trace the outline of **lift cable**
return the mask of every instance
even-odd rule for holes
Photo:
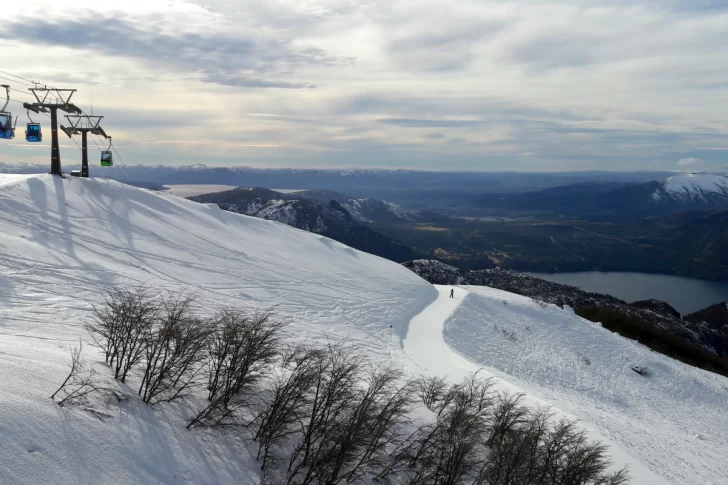
[[[31,83],[28,85],[40,85],[41,83],[16,75],[2,70],[0,70],[0,73],[8,75],[26,82],[27,83]],[[19,81],[12,81],[15,82],[21,82]]]

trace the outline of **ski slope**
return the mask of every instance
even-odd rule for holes
[[[517,387],[510,383],[510,376],[498,372],[491,367],[476,364],[477,360],[470,360],[452,351],[443,332],[443,327],[451,327],[453,320],[460,312],[461,305],[464,301],[468,305],[474,300],[480,299],[465,288],[456,288],[454,298],[449,297],[451,287],[438,287],[439,297],[435,302],[412,320],[403,344],[403,349],[415,368],[415,372],[425,375],[434,375],[447,378],[457,382],[465,378],[471,373],[478,372],[481,377],[495,379],[495,390],[513,395],[524,394],[523,403],[533,408],[548,408],[557,420],[563,418],[572,421],[577,421],[575,417],[564,412],[551,404],[528,393],[526,389]],[[600,434],[590,423],[581,421],[580,425],[585,429],[592,440],[597,440],[609,445],[611,457],[617,470],[627,465],[634,484],[660,485],[672,483],[649,469],[624,450],[620,445]],[[518,296],[497,290],[487,289],[502,294],[496,303],[502,305],[503,297],[508,298]],[[467,341],[474,335],[464,332],[463,339]],[[479,292],[483,287],[469,287]],[[468,357],[479,354],[473,351]],[[489,319],[494,322],[499,320]]]
[[[145,284],[156,289],[191,290],[209,309],[238,304],[270,309],[290,321],[285,334],[290,341],[317,343],[341,339],[361,346],[375,361],[402,366],[410,375],[437,374],[457,380],[480,367],[499,379],[500,390],[528,392],[527,403],[541,406],[552,405],[557,414],[579,419],[593,438],[606,440],[617,466],[629,465],[636,484],[728,484],[724,459],[727,426],[719,405],[728,395],[728,380],[665,359],[556,307],[542,308],[528,299],[486,288],[457,289],[455,299],[447,299],[447,288],[435,288],[400,265],[351,249],[332,240],[276,223],[222,211],[216,206],[195,203],[166,193],[133,188],[110,180],[0,174],[0,484],[258,484],[258,467],[237,434],[183,428],[192,410],[185,402],[151,409],[134,400],[94,409],[101,417],[77,408],[59,408],[48,398],[67,374],[68,348],[86,336],[82,326],[89,321],[92,305],[102,303],[104,289],[110,285]],[[627,369],[634,360],[655,370],[655,379],[644,380]],[[579,352],[586,353],[593,363],[585,369],[578,367]],[[501,326],[516,331],[517,342],[503,338]],[[86,347],[87,359],[99,361],[93,349]]]
[[[108,180],[34,176],[0,175],[0,484],[131,484],[176,483],[257,485],[257,468],[235,437],[202,431],[188,432],[183,424],[192,411],[179,404],[151,410],[133,400],[101,411],[112,415],[103,421],[84,411],[57,408],[49,398],[67,374],[68,349],[86,335],[81,325],[89,321],[91,306],[103,301],[103,289],[112,284],[145,284],[154,288],[195,290],[200,301],[213,308],[235,304],[271,308],[291,321],[286,331],[291,340],[314,342],[340,338],[359,343],[377,359],[392,359],[392,332],[402,332],[411,318],[437,297],[434,288],[402,266],[349,248],[329,239],[272,222],[225,212],[215,206],[195,203],[172,195],[133,188]],[[86,347],[86,355],[94,355],[93,349]]]
[[[672,483],[681,485],[728,484],[728,412],[728,379],[684,364],[654,352],[642,345],[614,334],[597,324],[585,321],[569,310],[533,301],[529,298],[486,287],[467,287],[462,302],[445,322],[444,341],[459,354],[533,398],[549,404],[568,417],[575,418],[587,429],[599,433],[611,443],[615,461],[634,460],[631,468],[635,484]],[[634,365],[647,367],[651,373],[650,377],[642,377],[630,369]]]

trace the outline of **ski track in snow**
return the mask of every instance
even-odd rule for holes
[[[571,421],[577,421],[574,417],[545,401],[530,394],[527,387],[519,388],[506,381],[510,376],[495,372],[491,368],[479,365],[469,359],[472,354],[465,352],[460,355],[452,350],[443,331],[451,322],[452,317],[458,313],[463,303],[474,298],[468,289],[456,287],[454,298],[449,297],[451,287],[437,286],[439,298],[411,321],[407,334],[403,341],[404,352],[410,360],[413,374],[435,375],[446,378],[452,382],[459,382],[472,373],[478,372],[481,377],[494,379],[495,390],[513,395],[524,393],[523,403],[533,408],[549,408],[555,419],[564,418]],[[600,441],[610,446],[609,452],[617,470],[627,465],[633,479],[631,483],[656,485],[672,483],[658,475],[633,458],[613,440],[608,439],[599,433],[588,423],[582,421],[578,424],[587,431],[590,439]],[[505,298],[516,295],[502,292]],[[496,304],[503,305],[504,298],[500,298]],[[497,335],[501,339],[506,340],[503,335]],[[467,333],[463,338],[468,339]]]
[[[554,404],[562,415],[578,418],[593,438],[606,438],[616,465],[631,464],[634,485],[668,483],[647,470],[640,462],[676,484],[726,483],[724,412],[715,400],[722,385],[726,403],[728,380],[665,359],[555,307],[542,308],[525,298],[485,288],[456,289],[456,299],[447,298],[446,289],[433,287],[402,266],[352,249],[326,238],[276,223],[222,211],[215,205],[199,204],[167,194],[132,188],[111,180],[60,178],[47,175],[0,175],[0,484],[125,484],[188,483],[257,485],[258,467],[239,434],[207,430],[186,431],[183,424],[200,403],[164,405],[151,409],[133,399],[125,403],[93,406],[93,410],[110,415],[103,420],[80,408],[59,408],[48,398],[66,376],[69,346],[86,337],[83,327],[108,285],[145,284],[157,290],[192,290],[210,310],[235,304],[273,310],[290,322],[285,331],[288,341],[320,344],[332,339],[358,344],[373,361],[401,366],[411,375],[438,374],[457,381],[482,365],[504,391],[529,393],[528,405]],[[655,380],[645,380],[625,368],[637,355],[656,372]],[[574,374],[579,349],[588,350],[593,376]],[[493,323],[516,330],[519,340],[514,344],[490,329]],[[97,351],[86,344],[85,358],[103,373],[108,374]],[[631,349],[630,359],[624,363],[614,354]],[[524,326],[531,326],[534,337],[525,339]],[[665,415],[671,405],[677,409],[673,417]],[[650,394],[648,385],[664,390]],[[126,392],[135,395],[134,380]]]

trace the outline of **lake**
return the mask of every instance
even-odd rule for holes
[[[164,186],[167,190],[164,192],[183,197],[188,197],[207,194],[209,193],[220,192],[237,188],[237,186],[228,185],[206,184],[173,184]]]
[[[526,273],[553,282],[575,286],[585,291],[608,294],[629,302],[650,299],[658,299],[666,302],[683,314],[688,314],[719,302],[728,301],[728,282],[699,280],[674,276],[651,274],[619,272],[580,272],[578,273],[562,273],[554,274]]]

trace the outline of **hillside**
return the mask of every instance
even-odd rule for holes
[[[663,216],[691,210],[717,210],[728,209],[728,176],[719,174],[683,173],[670,176],[665,179],[639,183],[592,182],[549,188],[542,190],[501,196],[489,195],[483,196],[479,202],[480,206],[520,211],[577,214],[584,217],[616,217],[622,219],[632,219],[646,217]]]
[[[203,396],[149,409],[136,397],[137,378],[121,388],[129,395],[124,401],[58,408],[49,397],[67,374],[68,348],[87,336],[82,326],[90,321],[92,306],[102,304],[107,286],[145,284],[157,290],[190,289],[209,308],[237,305],[273,310],[289,322],[283,333],[286,343],[343,341],[357,345],[373,363],[394,365],[407,376],[436,375],[455,381],[484,365],[480,376],[492,377],[501,392],[525,392],[528,405],[550,407],[556,418],[575,419],[591,438],[604,441],[617,467],[628,465],[635,484],[718,485],[728,479],[724,457],[728,449],[724,404],[728,379],[684,365],[587,322],[562,309],[503,292],[456,288],[456,298],[448,299],[449,287],[435,288],[404,267],[317,235],[274,222],[220,210],[216,205],[199,203],[106,180],[51,177],[47,175],[2,175],[0,185],[0,376],[0,483],[127,484],[196,483],[258,485],[259,467],[240,430],[186,430],[184,423]],[[592,364],[574,379],[576,349],[587,345]],[[85,354],[101,375],[109,376],[99,352],[87,344]],[[630,375],[625,367],[638,364],[652,369],[656,378]],[[493,325],[517,332],[517,345],[509,338],[493,339]],[[605,391],[579,398],[587,382]],[[466,334],[471,342],[489,341],[464,349],[461,338]],[[530,327],[535,338],[524,338],[525,327]],[[443,342],[444,337],[465,359]]]
[[[687,322],[667,303],[655,300],[641,301],[629,303],[608,295],[587,292],[573,286],[556,283],[510,270],[498,268],[472,271],[458,269],[438,261],[426,260],[418,260],[404,263],[406,267],[433,284],[486,286],[525,296],[562,307],[567,305],[579,312],[588,310],[591,314],[598,309],[605,309],[623,318],[638,320],[646,325],[674,336],[684,342],[697,347],[695,351],[701,350],[720,357],[728,357],[728,328],[717,324],[725,309],[719,305],[686,317]],[[709,315],[714,317],[703,319],[702,315]]]
[[[388,205],[382,201],[344,199],[344,204],[332,199],[325,201],[299,197],[298,193],[294,194],[286,194],[266,189],[257,188],[251,189],[240,188],[232,190],[190,197],[190,200],[205,203],[215,203],[223,209],[229,211],[283,223],[293,227],[325,236],[360,250],[398,262],[410,260],[417,253],[396,240],[375,231],[363,224],[375,212],[382,217],[398,217],[395,206]]]
[[[0,184],[0,377],[0,484],[62,483],[67,484],[207,483],[257,485],[257,468],[237,439],[183,429],[190,412],[185,406],[171,406],[154,412],[135,401],[98,409],[114,417],[103,421],[82,410],[57,408],[49,398],[67,373],[69,347],[88,337],[82,326],[89,322],[92,305],[102,304],[106,286],[145,284],[157,289],[189,289],[211,307],[244,304],[274,311],[291,319],[286,331],[290,341],[324,342],[332,337],[366,342],[369,354],[384,362],[391,360],[390,332],[402,333],[412,317],[433,301],[435,289],[405,268],[323,237],[270,221],[250,218],[161,193],[141,190],[108,180],[2,175]]]
[[[509,218],[499,217],[477,219],[453,219],[423,226],[416,224],[380,224],[372,226],[379,231],[402,242],[430,259],[437,259],[463,269],[487,269],[495,266],[527,272],[552,273],[587,271],[612,271],[666,274],[702,279],[728,280],[728,211],[690,211],[673,215],[629,221],[589,221],[574,217],[549,216]]]

